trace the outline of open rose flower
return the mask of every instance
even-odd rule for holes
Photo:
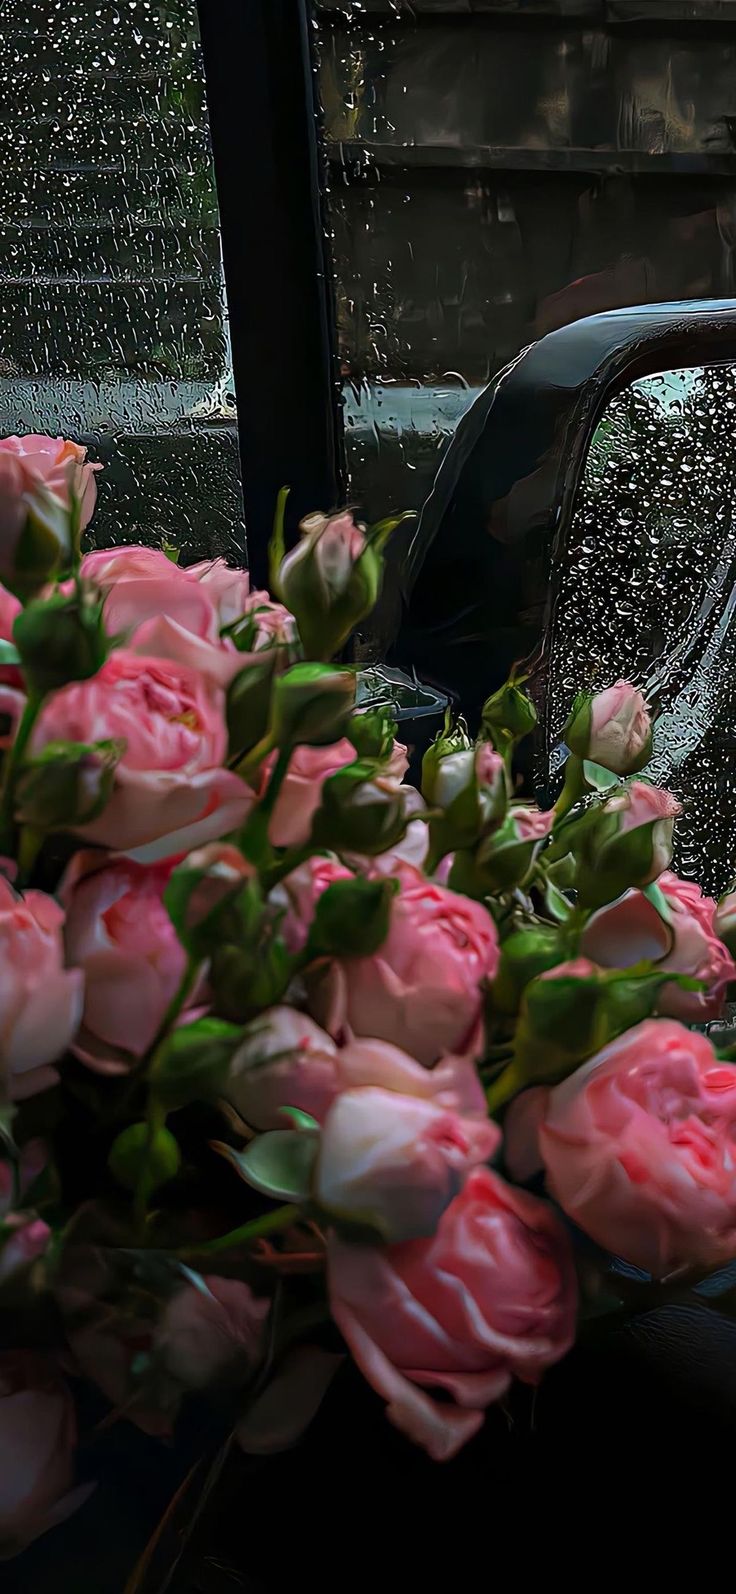
[[[81,1018],[83,999],[83,973],[64,969],[62,932],[64,913],[54,900],[40,891],[30,890],[21,898],[0,875],[0,961],[3,969],[0,984],[0,1074],[11,1100],[22,1100],[54,1084],[59,1077],[53,1065],[73,1041]]]
[[[238,1279],[205,1275],[197,1282],[177,1292],[167,1304],[156,1338],[156,1349],[169,1373],[188,1389],[203,1389],[212,1384],[228,1381],[244,1381],[257,1365],[265,1349],[265,1326],[270,1307],[269,1299],[256,1297],[247,1283]]]
[[[78,830],[85,839],[138,857],[139,861],[156,861],[220,836],[243,823],[254,796],[240,778],[223,767],[227,749],[223,695],[189,667],[157,658],[146,658],[125,650],[113,652],[95,678],[67,687],[53,695],[43,708],[33,741],[36,751],[55,739],[83,742],[108,738],[124,740],[125,750],[117,767],[113,795],[101,815]]]
[[[445,1212],[433,1237],[387,1247],[357,1247],[331,1237],[328,1249],[328,1280],[332,1314],[363,1374],[386,1402],[390,1421],[437,1460],[450,1459],[482,1426],[485,1409],[505,1394],[514,1377],[532,1384],[569,1350],[574,1338],[576,1302],[575,1272],[567,1238],[549,1206],[510,1186],[487,1169],[476,1169]],[[437,1402],[427,1390],[439,1389],[452,1398]]]
[[[332,774],[355,761],[356,753],[351,743],[345,737],[337,742],[323,747],[300,745],[295,748],[291,756],[286,777],[277,797],[269,825],[269,838],[274,846],[285,847],[301,846],[309,839],[313,817],[320,805],[323,782]],[[272,755],[265,771],[269,774],[275,760]]]
[[[352,1042],[340,1049],[309,1016],[291,1007],[279,1006],[264,1013],[249,1026],[243,1043],[233,1057],[228,1081],[223,1091],[248,1125],[260,1130],[285,1128],[284,1108],[294,1106],[322,1123],[339,1092],[365,1084],[431,1100],[449,1111],[486,1119],[484,1092],[472,1061],[466,1058],[446,1058],[429,1071],[391,1044],[371,1039]]]
[[[21,1551],[32,1541],[71,1515],[91,1493],[94,1484],[74,1486],[74,1452],[77,1438],[75,1413],[71,1395],[50,1362],[30,1352],[17,1351],[0,1354],[0,1451],[5,1461],[0,1473],[0,1560]]]
[[[96,1071],[106,1073],[124,1072],[147,1052],[178,989],[186,966],[186,955],[162,900],[171,872],[170,863],[146,867],[121,858],[106,864],[105,854],[82,851],[76,854],[61,887],[67,912],[65,939],[68,964],[83,971],[85,983],[83,1021],[74,1049],[80,1058]]]
[[[217,604],[208,587],[188,574],[160,550],[128,545],[89,553],[82,562],[82,574],[105,594],[105,623],[109,634],[128,634],[129,645],[138,652],[187,664],[219,686],[226,686],[244,663],[232,642],[220,638],[220,622]],[[245,573],[231,572],[234,583],[237,576]]]
[[[648,1019],[620,1037],[534,1104],[539,1149],[550,1191],[566,1213],[601,1246],[659,1278],[687,1265],[712,1269],[736,1256],[736,1066],[718,1060],[708,1039],[670,1019]]]
[[[489,1158],[498,1145],[501,1132],[489,1119],[463,1118],[433,1101],[374,1086],[360,1086],[341,1093],[326,1116],[321,1135],[314,1184],[314,1198],[327,1213],[344,1221],[369,1225],[388,1241],[408,1240],[433,1234],[442,1214],[462,1186],[471,1169]]]
[[[580,694],[563,734],[567,746],[580,757],[590,760],[619,775],[625,776],[641,770],[651,757],[652,723],[643,695],[626,681],[619,681],[596,695]]]
[[[398,866],[399,891],[393,900],[388,937],[378,952],[371,958],[357,958],[334,963],[330,1007],[330,1025],[343,1023],[355,1036],[370,1036],[392,1042],[428,1067],[441,1056],[476,1049],[484,983],[495,976],[500,956],[496,927],[484,906],[426,879],[409,865]]]
[[[585,927],[580,949],[602,967],[626,968],[648,959],[661,970],[688,976],[703,982],[704,990],[686,991],[673,984],[664,987],[658,1000],[658,1011],[691,1023],[703,1023],[720,1017],[728,986],[736,977],[736,965],[716,931],[716,903],[704,895],[697,884],[683,881],[668,871],[658,879],[670,912],[670,924],[666,925],[655,907],[643,893],[635,889],[593,914]]]

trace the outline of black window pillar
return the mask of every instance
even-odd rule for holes
[[[249,563],[256,585],[267,579],[267,546],[278,490],[290,486],[286,536],[293,537],[299,519],[311,510],[334,507],[341,495],[340,424],[331,270],[322,214],[322,165],[311,49],[310,0],[198,0],[218,194],[238,410]]]

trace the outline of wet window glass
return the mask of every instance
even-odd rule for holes
[[[0,22],[0,153],[0,275],[4,329],[0,351],[0,432],[58,431],[88,442],[92,456],[106,462],[95,529],[99,540],[175,541],[186,555],[221,552],[243,554],[242,504],[217,209],[195,0],[4,0]]]
[[[653,761],[646,773],[675,792],[684,802],[675,868],[713,892],[726,888],[736,870],[736,534],[736,366],[664,372],[640,380],[610,400],[593,436],[566,546],[557,553],[550,643],[548,767],[552,773],[561,756],[559,739],[574,693],[582,686],[599,687],[621,676],[640,684],[659,709]]]

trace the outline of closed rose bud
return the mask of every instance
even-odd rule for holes
[[[463,720],[450,726],[448,710],[444,727],[427,749],[422,759],[422,793],[426,801],[433,806],[444,806],[468,781],[474,765],[474,751]],[[441,778],[441,772],[449,767],[450,772],[456,772],[454,780],[448,781],[447,773]],[[441,792],[444,788],[445,794],[444,801]]]
[[[536,726],[538,717],[535,706],[516,681],[510,680],[485,700],[482,711],[482,734],[496,745],[506,748],[532,732]]]
[[[681,812],[681,805],[672,794],[646,782],[633,781],[600,806],[588,810],[564,832],[565,845],[576,857],[576,886],[581,905],[592,909],[612,901],[630,887],[643,887],[652,882],[670,865],[672,859],[674,823]]]
[[[354,671],[317,663],[298,663],[274,682],[272,701],[271,732],[274,744],[281,749],[299,744],[321,746],[336,742],[344,735],[354,705],[355,693]]]
[[[24,437],[11,436],[0,441],[0,575],[5,585],[25,599],[38,590],[72,555],[72,497],[78,502],[79,530],[85,529],[93,512],[96,496],[94,473],[99,467],[86,463],[86,448],[63,439],[31,435]]]
[[[84,587],[81,594],[56,591],[49,598],[31,601],[14,622],[13,636],[21,661],[27,686],[40,694],[52,693],[70,683],[86,680],[97,674],[107,659],[110,645],[103,620],[103,604],[92,587]]]
[[[652,756],[652,722],[642,694],[626,681],[620,681],[599,694],[580,693],[576,700],[562,737],[570,750],[578,756],[596,763],[618,775],[630,775],[642,769]]]
[[[382,853],[399,840],[406,830],[408,815],[404,788],[394,780],[385,777],[370,763],[356,762],[335,773],[324,782],[320,807],[313,818],[312,841],[316,846],[368,855]]]
[[[489,1121],[461,1117],[433,1102],[375,1087],[360,1087],[341,1094],[327,1115],[322,1132],[315,1177],[314,1199],[333,1219],[374,1229],[387,1241],[396,1242],[433,1234],[443,1212],[461,1188],[468,1171],[490,1158],[498,1143],[498,1129]]]
[[[303,646],[308,657],[329,659],[340,649],[358,622],[371,612],[378,596],[382,573],[382,554],[367,539],[364,529],[356,525],[348,511],[336,516],[311,515],[302,522],[300,543],[284,558],[277,581],[281,595],[296,619]]]
[[[93,820],[101,813],[112,793],[117,765],[124,750],[124,742],[111,741],[94,744],[51,742],[27,762],[17,783],[15,809],[18,822],[42,832],[83,824]]]

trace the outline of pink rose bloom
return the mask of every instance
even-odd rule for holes
[[[565,731],[565,739],[570,749],[580,757],[590,760],[621,776],[631,774],[642,768],[650,756],[652,740],[652,723],[643,695],[629,683],[622,680],[592,697],[584,696],[574,710]]]
[[[437,1460],[450,1459],[482,1426],[486,1407],[505,1395],[514,1377],[534,1385],[547,1367],[562,1358],[574,1341],[576,1304],[575,1270],[566,1236],[550,1208],[485,1169],[477,1169],[447,1209],[434,1236],[388,1247],[356,1247],[331,1237],[327,1251],[331,1312],[365,1378],[387,1403],[390,1422]],[[440,1402],[424,1392],[437,1387],[453,1398]]]
[[[23,437],[11,436],[0,440],[0,545],[3,549],[2,562],[4,566],[12,565],[12,555],[27,518],[29,509],[35,504],[42,505],[48,493],[67,509],[73,492],[81,503],[81,529],[85,528],[92,517],[96,500],[95,472],[102,467],[86,462],[86,448],[64,439],[32,434]]]
[[[486,1120],[485,1095],[473,1064],[468,1058],[445,1058],[430,1071],[389,1043],[368,1039],[351,1043],[339,1049],[329,1035],[304,1013],[290,1007],[276,1007],[263,1014],[249,1026],[245,1041],[234,1056],[228,1083],[223,1092],[248,1124],[259,1130],[284,1128],[289,1123],[282,1110],[286,1107],[300,1108],[321,1123],[339,1092],[368,1084],[429,1100],[449,1111]]]
[[[389,1243],[433,1235],[443,1212],[458,1193],[471,1169],[489,1158],[498,1146],[500,1135],[497,1126],[487,1119],[463,1118],[432,1101],[374,1086],[362,1086],[340,1093],[327,1115],[321,1133],[314,1185],[314,1198],[326,1213],[346,1221],[370,1225]]]
[[[186,965],[186,955],[162,901],[171,871],[171,863],[146,867],[121,858],[106,864],[104,854],[83,851],[76,854],[62,884],[62,897],[67,910],[65,933],[67,963],[83,971],[85,986],[82,1025],[74,1049],[82,1061],[99,1073],[124,1073],[147,1052],[179,987]]]
[[[554,815],[552,811],[543,811],[533,804],[518,805],[513,803],[509,811],[516,824],[519,839],[525,841],[532,841],[543,840],[550,833],[554,820]]]
[[[652,825],[652,855],[651,866],[645,876],[638,883],[643,886],[655,880],[670,864],[672,857],[674,822],[681,812],[681,806],[671,793],[645,782],[633,781],[624,790],[608,800],[603,806],[604,813],[619,815],[618,834],[624,835],[644,825]]]
[[[732,890],[721,898],[717,905],[714,924],[717,934],[732,955],[736,949],[736,891]]]
[[[162,551],[132,545],[89,553],[82,562],[82,574],[105,594],[105,623],[110,634],[128,634],[130,647],[140,653],[188,665],[224,688],[244,663],[231,641],[221,640],[218,607],[204,584],[192,579]]]
[[[306,943],[318,900],[324,890],[335,881],[352,878],[352,871],[330,855],[313,855],[289,874],[271,893],[271,901],[284,912],[284,917],[279,926],[279,932],[291,954],[296,955],[303,950]]]
[[[254,599],[263,599],[266,603],[271,602],[267,593],[250,593],[250,579],[247,571],[239,568],[231,568],[223,558],[216,558],[185,567],[182,573],[187,580],[200,586],[214,606],[217,614],[218,627],[222,629],[233,624],[247,613]]]
[[[241,1379],[251,1373],[263,1354],[265,1346],[265,1327],[270,1307],[269,1299],[255,1297],[248,1284],[238,1279],[205,1275],[197,1285],[186,1285],[168,1303],[157,1334],[156,1345],[168,1372],[187,1388],[199,1390],[217,1382]]]
[[[371,958],[356,958],[333,964],[335,989],[331,999],[336,1022],[344,1022],[355,1036],[367,1035],[392,1042],[428,1067],[441,1056],[473,1050],[479,1044],[478,1029],[481,1013],[483,985],[496,975],[500,954],[496,928],[485,906],[428,880],[408,865],[400,865],[396,876],[400,889],[393,901],[388,937],[378,952]]]
[[[351,743],[344,737],[336,743],[323,747],[302,745],[297,746],[292,753],[287,774],[276,801],[269,825],[269,838],[273,846],[284,847],[302,846],[310,837],[313,817],[321,803],[321,794],[324,781],[340,769],[355,762],[357,756]],[[266,771],[269,777],[275,760],[275,753],[267,760]]]
[[[709,1040],[670,1019],[649,1019],[624,1034],[552,1090],[537,1108],[539,1147],[551,1192],[568,1215],[600,1245],[659,1278],[687,1265],[712,1269],[736,1256],[736,1066],[717,1059]]]
[[[77,1437],[74,1404],[66,1386],[59,1378],[51,1363],[28,1351],[0,1353],[0,1452],[6,1460],[0,1472],[0,1559],[17,1553],[46,1531],[69,1517],[91,1494],[94,1484],[74,1486],[74,1454]]]
[[[223,694],[209,684],[193,669],[161,659],[141,657],[127,650],[113,652],[95,678],[68,686],[51,697],[42,711],[33,741],[37,751],[53,739],[84,741],[112,738],[125,740],[126,748],[117,769],[112,797],[101,815],[78,830],[85,839],[137,857],[141,861],[158,861],[224,834],[242,824],[252,804],[254,795],[240,778],[223,767],[227,749]]]
[[[715,926],[716,902],[704,895],[697,884],[680,880],[674,873],[664,872],[658,883],[671,911],[671,925],[665,925],[655,907],[641,891],[632,890],[592,915],[581,937],[581,949],[603,967],[625,968],[648,959],[660,969],[702,980],[706,990],[688,992],[672,984],[664,987],[658,1001],[658,1011],[690,1023],[704,1023],[721,1016],[728,986],[736,977],[736,965],[719,937]]]
[[[34,889],[19,898],[5,879],[0,876],[0,1071],[11,1100],[20,1101],[56,1083],[59,1074],[52,1065],[68,1049],[76,1034],[83,1010],[83,973],[64,969],[62,930],[65,914],[52,898]]]

